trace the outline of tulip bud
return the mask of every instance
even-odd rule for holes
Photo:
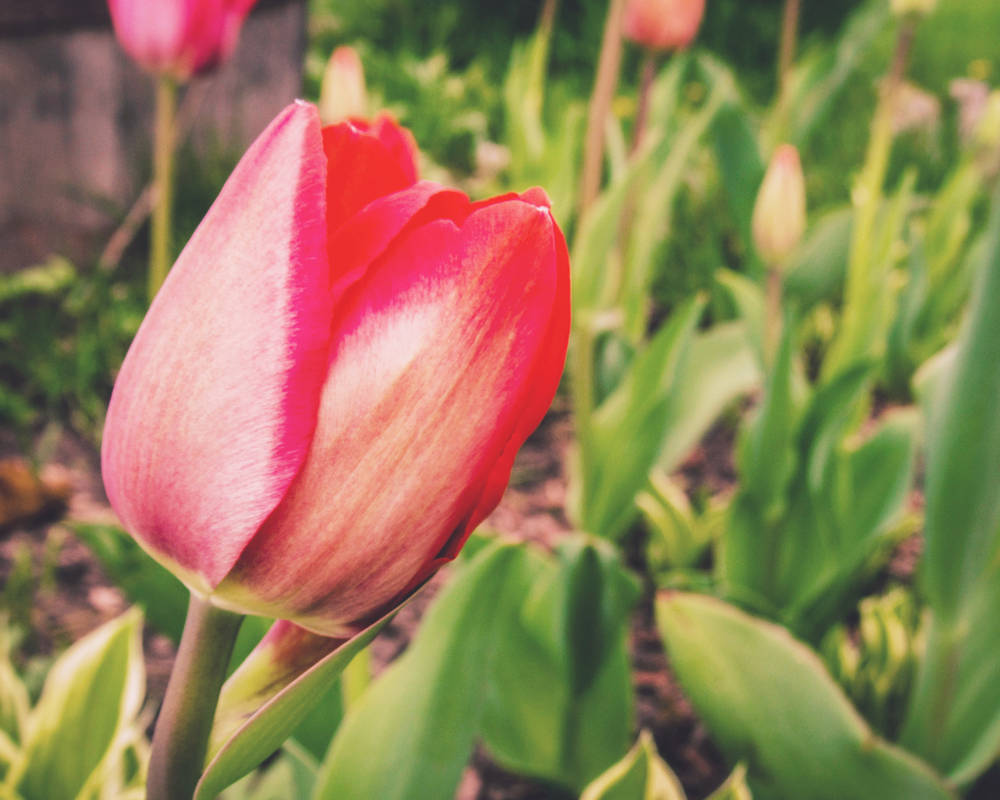
[[[108,411],[102,451],[104,486],[122,522],[144,548],[197,592],[224,609],[287,619],[323,635],[343,635],[395,606],[456,554],[473,529],[500,502],[517,449],[541,420],[556,390],[565,357],[569,325],[569,266],[565,243],[540,190],[478,202],[429,182],[412,183],[414,168],[394,153],[388,118],[366,130],[352,122],[321,129],[316,107],[300,102],[283,111],[244,156],[157,294],[119,372]]]
[[[364,74],[361,61],[355,49],[343,45],[334,50],[327,64],[322,80],[319,104],[320,117],[324,124],[332,124],[354,118],[364,118],[367,114],[367,100]]]
[[[921,15],[921,16],[931,14],[935,9],[937,0],[890,0],[890,6],[893,14],[898,16]]]
[[[166,74],[182,82],[212,69],[227,58],[235,48],[243,21],[256,0],[126,0],[108,0],[113,26],[119,42],[129,55],[146,70],[156,74]]]
[[[780,267],[792,253],[802,238],[806,225],[806,202],[804,178],[797,149],[793,145],[784,144],[777,149],[769,165],[757,196],[752,218],[752,231],[755,245],[760,256],[769,266]]]
[[[653,50],[685,49],[694,39],[699,29],[704,12],[705,0],[628,0],[624,13],[623,30],[625,37],[636,43]]]

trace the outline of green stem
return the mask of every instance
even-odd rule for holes
[[[579,206],[581,216],[596,198],[600,190],[604,151],[604,130],[618,80],[622,49],[622,28],[625,0],[610,0],[603,35],[593,93],[590,101],[584,147],[584,159],[582,171]]]
[[[782,297],[783,279],[781,267],[772,266],[768,269],[766,288],[764,330],[764,345],[765,363],[772,368],[776,360],[782,329]]]
[[[166,75],[158,79],[156,97],[153,164],[153,181],[155,189],[155,197],[151,223],[150,255],[148,281],[148,297],[151,302],[165,279],[170,265],[170,247],[173,195],[173,167],[175,143],[175,126],[177,86],[174,80]]]
[[[784,95],[791,68],[794,61],[797,43],[800,9],[800,0],[785,0],[783,12],[778,64],[778,79],[780,95]]]
[[[147,800],[190,800],[202,772],[216,706],[238,630],[243,616],[214,607],[208,600],[192,593],[182,637],[154,734],[147,783]]]
[[[634,154],[639,149],[648,119],[653,84],[656,74],[658,62],[657,53],[646,48],[641,69],[638,102],[630,150],[630,154]]]

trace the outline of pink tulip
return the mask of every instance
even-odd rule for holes
[[[119,41],[128,54],[145,69],[156,74],[166,74],[183,81],[213,68],[226,59],[235,48],[242,23],[256,0],[108,0],[113,25]]]
[[[752,217],[752,233],[756,249],[763,260],[771,267],[782,267],[795,250],[804,235],[807,220],[805,180],[798,151],[793,145],[783,144],[777,148],[768,167],[758,192]]]
[[[624,14],[623,28],[625,37],[649,49],[658,50],[683,49],[690,45],[698,32],[704,12],[705,0],[628,0]]]
[[[565,243],[541,190],[474,203],[462,194],[427,182],[413,183],[415,171],[397,144],[408,139],[386,119],[365,131],[350,122],[322,129],[314,106],[290,105],[251,146],[174,266],[137,335],[118,376],[108,412],[102,456],[105,487],[124,525],[147,550],[196,591],[221,607],[291,620],[321,634],[340,635],[393,607],[451,558],[502,496],[516,451],[542,418],[556,390],[565,357],[569,320],[568,260]]]
[[[324,125],[366,116],[368,104],[363,66],[357,51],[350,46],[342,46],[335,49],[327,63],[321,85],[319,104],[319,112]]]

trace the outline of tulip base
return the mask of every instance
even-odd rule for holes
[[[214,607],[208,600],[192,594],[182,637],[154,734],[147,783],[147,800],[189,800],[192,796],[202,772],[216,706],[236,638],[243,616]]]

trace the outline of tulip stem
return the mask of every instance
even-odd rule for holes
[[[177,86],[174,80],[167,76],[161,76],[157,83],[153,153],[153,170],[154,204],[151,223],[150,252],[148,282],[148,297],[151,302],[165,279],[170,265],[170,248],[173,198],[173,167],[175,144],[175,121]]]
[[[184,630],[154,733],[147,782],[147,800],[190,800],[202,773],[215,710],[235,641],[243,616],[214,607],[207,599],[191,594]]]
[[[604,133],[618,81],[622,49],[622,28],[625,5],[625,0],[610,0],[604,30],[593,92],[590,100],[585,141],[579,204],[579,209],[581,216],[596,198],[600,190],[604,159]]]

